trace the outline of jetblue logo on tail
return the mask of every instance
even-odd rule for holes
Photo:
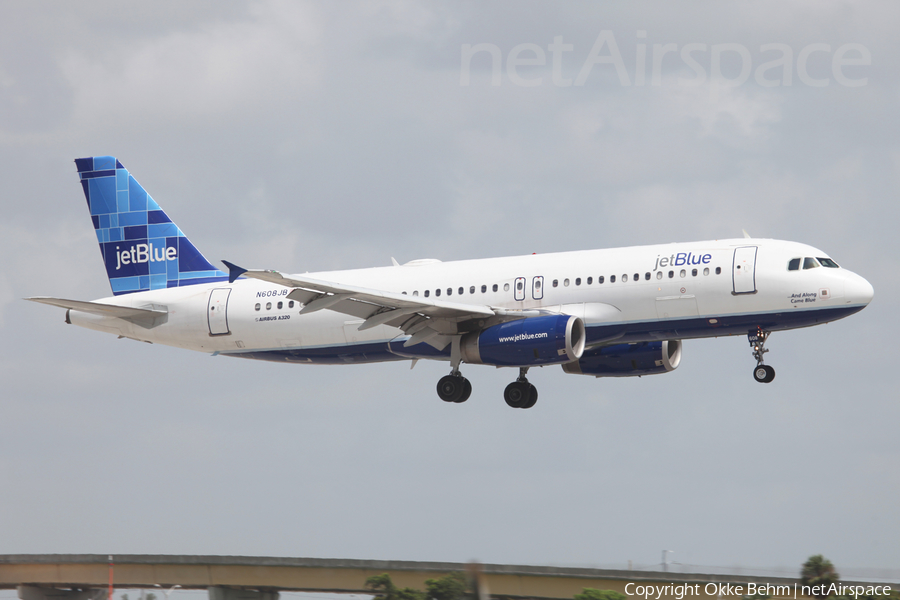
[[[76,158],[76,166],[114,295],[207,283],[228,281],[228,275],[217,269],[204,257],[131,174],[113,157]]]
[[[156,262],[172,261],[177,260],[177,250],[175,247],[159,248],[154,248],[153,243],[147,244],[137,244],[128,249],[120,251],[120,247],[116,245],[116,252],[117,260],[116,271],[120,270],[122,265]]]

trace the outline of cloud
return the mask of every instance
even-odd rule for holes
[[[273,103],[282,108],[281,97],[301,98],[305,89],[320,85],[320,60],[313,48],[320,40],[319,18],[311,4],[272,1],[253,5],[248,19],[235,21],[209,21],[192,31],[179,30],[156,37],[125,40],[101,54],[70,51],[62,61],[62,68],[74,94],[75,118],[85,126],[120,127],[126,123],[139,131],[154,127],[161,119],[174,127],[176,123],[217,122],[226,127],[223,117],[236,111],[271,110]]]

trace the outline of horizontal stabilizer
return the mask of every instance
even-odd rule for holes
[[[133,323],[139,326],[149,329],[165,323],[168,315],[167,311],[154,308],[134,308],[88,301],[81,301],[48,297],[32,297],[27,300],[101,316],[119,318]]]

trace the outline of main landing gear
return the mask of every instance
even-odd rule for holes
[[[520,374],[518,379],[507,386],[504,392],[504,399],[509,406],[515,408],[532,408],[538,400],[538,392],[534,385],[530,384],[526,378],[527,368],[520,368]],[[441,378],[437,385],[437,392],[442,401],[453,403],[463,403],[471,396],[472,386],[468,379],[462,376],[458,369],[454,369],[450,374]]]
[[[534,406],[538,398],[538,392],[534,385],[529,383],[525,376],[528,370],[528,367],[522,367],[518,378],[506,387],[504,393],[504,398],[507,404],[513,408],[530,408]]]
[[[770,332],[762,330],[758,328],[755,332],[748,333],[748,339],[753,350],[753,356],[757,361],[757,365],[753,371],[753,376],[756,381],[762,383],[769,383],[775,378],[775,371],[773,367],[764,364],[764,360],[763,355],[769,351],[764,346]]]
[[[445,376],[440,379],[437,385],[437,394],[444,402],[463,403],[468,399],[472,391],[472,384],[465,378],[461,374],[458,370],[454,370],[450,375]]]

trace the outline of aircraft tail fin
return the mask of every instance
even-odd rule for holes
[[[136,180],[115,157],[101,156],[75,159],[76,165],[114,295],[228,280],[228,275],[217,269],[206,259]]]

